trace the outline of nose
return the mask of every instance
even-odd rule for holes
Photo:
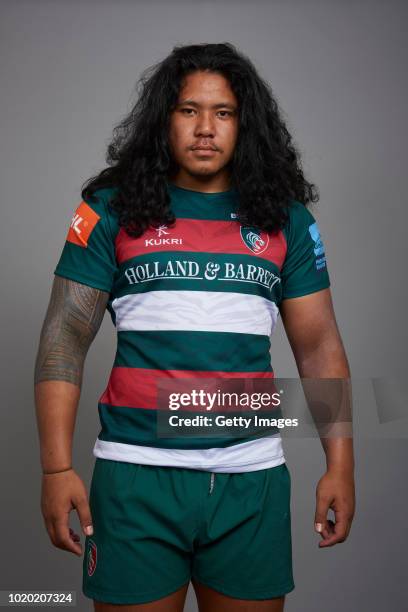
[[[203,111],[199,113],[198,112],[197,116],[195,128],[195,136],[213,136],[215,131],[214,122],[210,112],[203,112]]]

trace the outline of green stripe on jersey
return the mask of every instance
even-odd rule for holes
[[[270,357],[270,337],[257,334],[245,334],[241,333],[162,330],[160,331],[118,331],[118,343],[114,366],[119,366],[165,370],[183,370],[187,367],[192,370],[236,372],[272,372]]]
[[[227,192],[217,193],[207,193],[197,192],[179,187],[169,182],[168,189],[171,200],[171,208],[177,218],[183,218],[201,220],[231,220],[231,214],[236,211],[238,202],[237,195],[237,191],[233,189]]]
[[[220,447],[225,447],[278,433],[279,429],[275,427],[270,427],[265,431],[245,437],[220,437],[216,436],[208,437],[198,437],[190,436],[167,438],[157,436],[157,419],[158,415],[156,410],[111,406],[107,404],[99,403],[98,408],[102,429],[98,436],[99,440],[129,444],[149,446],[163,448],[194,449]],[[244,416],[243,412],[235,413],[229,411],[227,416]],[[274,418],[280,418],[275,409],[270,415]],[[179,416],[195,416],[191,413],[178,413]],[[261,416],[267,416],[264,411]]]

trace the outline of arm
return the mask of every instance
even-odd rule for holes
[[[83,528],[91,523],[91,519],[83,483],[71,468],[72,443],[77,409],[80,396],[85,358],[90,345],[100,327],[110,293],[55,275],[49,304],[41,332],[34,374],[34,391],[37,422],[40,444],[41,465],[44,473],[42,484],[42,509],[47,529],[53,542],[57,546],[81,554],[80,545],[71,543],[68,533],[68,514],[72,507],[71,502],[77,508]]]
[[[292,349],[300,377],[314,379],[335,378],[350,379],[350,370],[335,318],[330,289],[329,288],[296,298],[282,300],[280,310],[282,319],[289,342]],[[319,482],[317,489],[317,503],[315,520],[316,530],[322,534],[324,541],[320,542],[321,547],[328,546],[345,540],[350,530],[355,507],[354,492],[354,463],[352,437],[320,437],[326,455],[327,471]],[[336,517],[336,525],[326,518],[329,507],[334,509]]]

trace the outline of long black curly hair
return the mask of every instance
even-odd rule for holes
[[[237,99],[239,118],[237,143],[230,163],[231,184],[238,192],[237,221],[270,232],[275,232],[282,228],[287,219],[287,208],[291,200],[296,200],[305,205],[309,202],[317,202],[319,197],[316,187],[305,180],[301,167],[300,156],[285,125],[269,84],[261,78],[251,61],[230,43],[177,45],[164,60],[146,69],[137,82],[138,99],[131,111],[113,130],[113,139],[108,148],[106,157],[107,167],[82,185],[82,199],[92,199],[93,193],[100,188],[113,187],[117,189],[109,205],[117,212],[119,225],[124,227],[130,236],[139,237],[149,228],[163,224],[171,227],[175,221],[167,188],[167,180],[176,170],[170,152],[168,138],[170,112],[177,103],[180,88],[186,75],[197,70],[219,73],[227,79]]]

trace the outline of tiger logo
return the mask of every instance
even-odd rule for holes
[[[242,239],[244,243],[253,253],[257,255],[263,253],[267,248],[269,244],[269,236],[266,232],[262,232],[253,227],[241,227],[240,233]]]

